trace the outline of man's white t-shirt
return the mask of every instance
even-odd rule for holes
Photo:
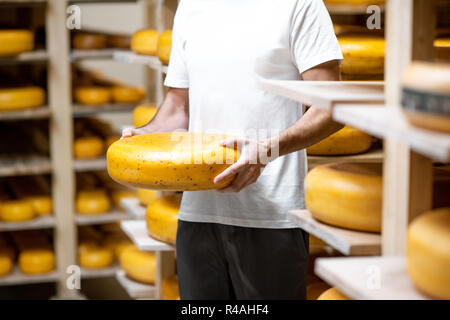
[[[322,0],[181,0],[175,16],[172,38],[172,49],[165,86],[177,88],[189,88],[189,131],[198,132],[224,133],[244,137],[264,139],[274,135],[295,123],[303,115],[300,103],[264,91],[259,87],[256,69],[261,69],[266,78],[288,80],[300,80],[302,72],[327,61],[344,59],[334,33],[331,20]],[[304,196],[303,183],[307,168],[306,153],[302,150],[278,158],[267,165],[256,182],[237,193],[220,193],[215,190],[184,192],[179,215],[180,220],[196,222],[206,222],[247,227],[274,228],[292,228],[297,226],[289,217],[288,210],[304,208]]]

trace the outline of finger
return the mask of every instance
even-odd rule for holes
[[[226,169],[221,173],[215,177],[214,182],[216,184],[222,183],[224,181],[230,177],[235,175],[236,174],[246,166],[246,163],[243,161],[239,161],[238,159],[238,161]]]
[[[246,140],[241,138],[235,137],[230,137],[232,138],[227,138],[223,140],[222,139],[219,143],[223,146],[230,148],[234,148],[237,143],[238,146],[243,144],[245,141]]]
[[[130,137],[134,135],[134,129],[132,128],[126,128],[122,130],[122,135],[121,139],[123,138]]]
[[[236,177],[230,185],[222,189],[219,190],[222,192],[238,192],[245,188],[247,186],[253,183],[257,179],[258,175],[256,171],[252,169],[251,170],[239,172]]]

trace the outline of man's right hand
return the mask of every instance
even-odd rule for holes
[[[122,134],[121,139],[129,137],[136,135],[143,134],[143,132],[137,128],[126,128],[122,130]]]

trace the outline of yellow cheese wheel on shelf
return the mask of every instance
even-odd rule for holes
[[[384,73],[385,40],[381,37],[364,35],[351,35],[345,36],[337,37],[344,57],[344,59],[341,65],[341,71],[343,74],[364,75],[380,75]]]
[[[114,255],[113,250],[107,247],[101,246],[95,243],[91,243],[80,243],[78,250],[78,258],[79,262],[82,267],[92,269],[105,268],[111,266],[114,261]]]
[[[124,198],[135,198],[137,194],[135,190],[125,189],[116,189],[111,191],[111,198],[114,205],[119,209],[123,211],[124,209],[121,204],[121,200]]]
[[[21,53],[26,52],[33,50],[34,44],[34,37],[33,33],[27,30],[0,30],[0,57],[13,56]]]
[[[107,43],[109,47],[117,48],[122,49],[130,49],[131,41],[131,36],[127,35],[108,35],[107,38]]]
[[[214,184],[213,179],[238,159],[239,154],[236,150],[224,147],[218,143],[227,136],[218,134],[180,132],[155,133],[139,135],[119,140],[110,146],[107,152],[107,165],[109,174],[116,182],[132,187],[160,190],[187,191],[223,188],[231,182],[234,176],[219,184]]]
[[[172,30],[166,30],[160,34],[158,41],[158,46],[157,53],[158,57],[160,60],[164,65],[168,65],[170,57],[172,41]]]
[[[148,104],[143,104],[136,107],[133,111],[133,116],[132,114],[133,121],[133,125],[136,127],[141,127],[147,124],[156,114],[158,109],[157,108],[155,103],[146,103]]]
[[[408,67],[403,76],[402,83],[402,109],[406,117],[411,124],[415,126],[430,130],[450,133],[450,110],[448,106],[450,103],[450,64],[446,63],[414,62]]]
[[[107,37],[106,35],[90,33],[76,33],[73,37],[72,43],[74,48],[77,49],[82,49],[86,50],[95,49],[103,49],[107,47]]]
[[[106,191],[101,189],[97,189],[93,190],[82,190],[77,192],[76,206],[77,212],[82,215],[93,215],[106,213],[110,210],[111,204],[110,200],[107,195]]]
[[[110,102],[112,93],[110,88],[106,87],[94,86],[87,86],[85,87],[79,87],[75,89],[75,97],[77,102],[84,105],[97,105],[106,104]]]
[[[145,96],[145,90],[142,88],[137,88],[126,86],[115,86],[111,89],[112,93],[112,97],[115,103],[139,103]]]
[[[53,251],[49,249],[45,248],[35,248],[21,251],[18,258],[18,262],[20,270],[24,273],[29,274],[40,274],[47,273],[55,269],[55,257]]]
[[[7,110],[5,111],[26,109],[41,107],[45,101],[45,91],[38,87],[24,87],[22,88],[18,88],[0,89],[0,111]]]
[[[435,60],[438,62],[449,62],[450,60],[450,38],[437,38],[439,39],[435,39],[434,43],[435,53]]]
[[[374,232],[381,232],[382,183],[381,164],[373,163],[332,163],[324,165],[318,166],[309,172],[305,180],[305,196],[306,206],[315,218],[325,223],[339,227],[356,230]]]
[[[338,288],[332,287],[334,288],[331,288],[322,293],[317,299],[318,300],[352,300],[346,296],[337,289]]]
[[[104,154],[105,150],[105,146],[103,141],[101,138],[94,136],[90,136],[86,137],[82,137],[75,139],[74,144],[74,154],[75,158],[80,159],[84,159],[95,158],[100,156]]]
[[[408,229],[407,240],[407,270],[414,284],[423,292],[433,298],[439,299],[450,300],[450,207],[433,210],[423,214],[416,218],[410,225]]]
[[[120,256],[120,264],[122,268],[126,273],[129,277],[137,281],[148,284],[154,284],[156,275],[156,257],[153,252],[143,251],[139,250],[135,245],[131,245],[124,249]]]
[[[370,149],[372,142],[372,137],[364,132],[355,128],[346,125],[344,128],[338,131],[321,141],[307,148],[307,153],[310,155],[346,155],[362,153]]]
[[[53,210],[53,206],[52,199],[50,196],[31,196],[26,198],[25,199],[25,200],[30,202],[32,207],[36,214],[37,214],[42,216],[51,214]]]
[[[12,272],[14,265],[14,256],[15,256],[13,248],[9,245],[0,243],[0,277],[10,274]]]
[[[146,217],[147,230],[148,230],[150,236],[160,241],[166,242],[174,245],[176,240],[176,236],[179,210],[181,201],[181,196],[174,194],[159,198],[147,206]]]
[[[131,49],[139,54],[147,55],[151,55],[155,56],[157,54],[158,42],[158,37],[159,35],[157,30],[139,30],[133,34],[131,41]]]
[[[307,290],[307,300],[317,300],[318,297],[324,292],[329,289],[330,289],[330,287],[327,283],[323,282],[317,282],[307,285],[306,292]]]
[[[107,234],[103,242],[104,245],[112,250],[113,250],[115,258],[119,260],[122,253],[125,249],[134,244],[132,242],[126,235],[122,234]]]
[[[178,285],[178,279],[177,275],[172,275],[172,276],[164,278],[162,284],[162,296],[163,300],[180,300],[179,290]]]
[[[139,200],[141,204],[146,205],[148,205],[157,199],[157,191],[153,190],[143,189],[137,189],[137,195]]]
[[[2,221],[9,222],[19,222],[31,220],[36,217],[36,213],[33,209],[32,205],[29,201],[23,200],[8,200],[1,203],[0,208],[0,217]]]

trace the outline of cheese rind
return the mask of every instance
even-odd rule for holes
[[[16,110],[36,108],[42,106],[45,101],[45,91],[38,87],[24,87],[22,88],[0,89],[0,110]]]
[[[381,37],[361,35],[350,35],[346,36],[337,37],[344,57],[344,59],[340,67],[343,74],[364,75],[379,75],[384,73],[385,40]]]
[[[158,37],[159,35],[157,30],[139,30],[133,34],[131,41],[131,49],[137,53],[145,55],[151,55],[155,56],[157,54],[158,42]]]
[[[124,249],[120,256],[120,264],[122,268],[126,273],[129,276],[135,280],[148,284],[154,284],[156,275],[156,255],[152,252],[142,251],[138,249],[135,245],[131,245]]]
[[[382,178],[381,171],[381,164],[373,163],[332,163],[319,166],[311,170],[308,174],[305,180],[305,196],[306,206],[312,214],[314,218],[331,225],[344,228],[363,231],[377,232],[381,231]]]
[[[158,46],[157,53],[158,57],[160,60],[164,65],[168,65],[170,57],[172,41],[172,30],[165,30],[165,31],[161,33],[158,39]]]
[[[146,225],[150,236],[160,241],[166,242],[175,246],[177,229],[179,208],[180,208],[181,198],[179,195],[170,195],[157,199],[148,206],[146,212]]]
[[[450,300],[450,207],[430,211],[423,214],[416,218],[410,225],[408,229],[407,240],[407,271],[416,287],[423,292],[432,298]]]
[[[332,288],[331,288],[322,293],[317,299],[318,300],[352,300],[346,296],[342,293],[335,287],[334,287]]]
[[[33,50],[34,44],[34,37],[33,33],[27,30],[0,30],[0,57],[13,56],[21,53],[26,52]]]
[[[133,116],[132,114],[133,121],[133,125],[136,127],[141,127],[147,124],[156,114],[158,109],[157,110],[156,104],[152,103],[146,103],[148,104],[143,104],[136,107],[133,111]]]

